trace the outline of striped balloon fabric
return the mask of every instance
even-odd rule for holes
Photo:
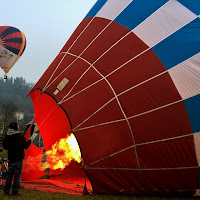
[[[25,49],[26,45],[26,40],[23,32],[22,32],[18,29],[14,27],[8,26],[0,26],[0,66],[4,71],[7,74],[12,67],[23,53]]]
[[[184,194],[193,195],[200,186],[199,177],[200,155],[200,17],[200,0],[98,0],[94,6],[83,20],[55,59],[29,94],[33,101],[35,113],[35,120],[40,130],[45,147],[48,149],[50,145],[70,131],[74,133],[81,150],[83,168],[91,182],[94,193],[115,194],[142,194],[179,195]]]

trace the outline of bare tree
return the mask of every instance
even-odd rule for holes
[[[14,103],[15,102],[9,101],[8,101],[4,103],[0,106],[0,123],[3,134],[3,136],[6,134],[8,125],[11,123],[9,122],[16,121],[16,119],[15,114],[18,108]]]

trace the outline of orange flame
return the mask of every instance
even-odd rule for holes
[[[63,170],[65,167],[69,165],[72,160],[73,160],[79,163],[81,162],[81,155],[80,151],[79,146],[74,135],[72,134],[70,134],[67,138],[63,138],[61,139],[53,145],[51,150],[46,151],[47,161],[42,163],[42,168],[43,170],[47,168],[54,169],[54,170],[59,169]]]
[[[63,170],[65,167],[69,165],[71,161],[75,161],[79,163],[81,162],[81,155],[80,151],[79,146],[75,137],[72,133],[65,138],[63,138],[58,141],[53,145],[51,150],[46,151],[46,152],[35,157],[28,156],[27,159],[25,159],[24,163],[25,166],[23,171],[34,170],[48,171],[48,169],[59,169]]]

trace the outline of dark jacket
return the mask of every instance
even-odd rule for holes
[[[31,143],[31,140],[28,140],[26,143],[26,140],[24,136],[16,131],[12,130],[14,129],[9,129],[9,130],[6,137],[4,138],[3,143],[3,148],[6,150],[8,150],[8,158],[9,162],[13,162],[20,161],[24,159],[25,155],[24,149],[28,149]]]

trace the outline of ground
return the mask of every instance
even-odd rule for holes
[[[58,200],[66,200],[64,199],[71,200],[195,200],[200,198],[194,197],[190,197],[186,198],[182,197],[150,197],[138,196],[134,196],[122,195],[124,196],[116,195],[75,195],[60,193],[48,192],[32,190],[29,190],[21,188],[20,191],[20,195],[21,193],[22,197],[18,197],[8,196],[8,197],[3,195],[3,191],[1,188],[0,193],[0,200],[9,200],[13,199],[28,200],[51,200],[49,199]]]

